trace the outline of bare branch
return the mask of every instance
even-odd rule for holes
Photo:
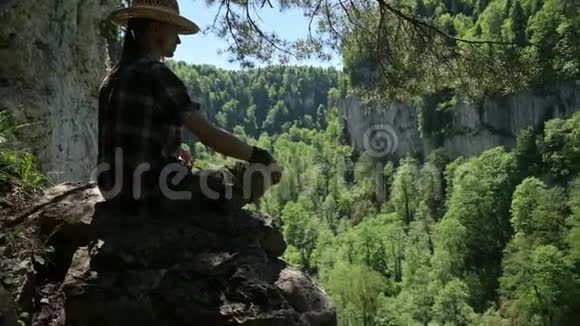
[[[308,28],[309,39],[311,40],[313,39],[312,34],[312,30],[311,28],[314,18],[317,14],[321,7],[322,1],[323,0],[318,0],[317,4],[316,4],[315,8],[311,14],[310,17],[309,21]]]
[[[225,3],[223,2],[221,2],[217,12],[215,16],[212,24],[212,28],[215,28],[215,26],[221,13],[223,7]]]
[[[247,0],[245,4],[245,9],[246,17],[248,21],[256,33],[265,40],[273,47],[277,50],[287,54],[291,56],[296,57],[296,55],[286,49],[279,46],[278,46],[277,42],[276,42],[268,37],[254,21],[252,17],[251,16],[249,8],[249,0]],[[231,0],[225,0],[229,2]]]
[[[234,41],[236,45],[236,47],[241,48],[241,47],[238,40],[236,34],[235,36],[233,24],[230,19],[231,12],[230,8],[230,4],[229,1],[225,1],[224,3],[226,4],[226,10],[225,19],[228,26],[228,28],[230,35]]]
[[[270,1],[270,0],[263,0],[263,1],[260,8],[263,8],[266,3],[268,4],[270,8],[274,8],[273,7]]]

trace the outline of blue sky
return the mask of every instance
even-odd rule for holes
[[[211,33],[199,33],[194,35],[185,35],[181,36],[181,43],[178,47],[174,55],[174,60],[182,60],[189,63],[196,64],[210,64],[227,69],[241,69],[237,63],[229,63],[227,60],[227,54],[222,55],[218,54],[218,50],[227,48],[227,44],[226,40],[218,38]],[[259,12],[263,28],[268,31],[273,31],[277,33],[282,37],[289,40],[294,40],[306,36],[308,32],[308,25],[309,19],[303,16],[302,12],[297,10],[288,10],[281,13],[276,9],[265,8]],[[180,8],[182,14],[196,23],[203,31],[214,22],[213,20],[218,11],[218,5],[207,7],[204,0],[179,0]],[[291,64],[300,64],[318,66],[340,66],[340,58],[336,58],[329,62],[315,60],[311,60],[302,62],[291,62]]]

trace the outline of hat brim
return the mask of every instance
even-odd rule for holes
[[[178,33],[185,35],[198,33],[200,30],[196,24],[190,20],[180,15],[167,11],[160,10],[155,8],[133,6],[129,8],[121,8],[112,12],[110,18],[113,22],[121,26],[126,27],[128,24],[129,19],[136,18],[146,18],[171,24],[179,27]]]

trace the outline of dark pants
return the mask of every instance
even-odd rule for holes
[[[215,169],[190,169],[185,166],[182,172],[186,175],[180,180],[172,179],[175,175],[170,174],[168,178],[163,179],[164,186],[159,186],[155,193],[142,199],[132,200],[121,199],[116,201],[120,207],[124,207],[130,215],[139,215],[151,217],[162,217],[167,214],[186,214],[200,207],[222,212],[235,211],[240,209],[245,205],[251,202],[257,202],[263,195],[270,185],[264,183],[264,176],[259,172],[248,170],[249,164],[245,163],[238,163],[234,166]]]

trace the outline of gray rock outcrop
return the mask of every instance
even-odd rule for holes
[[[523,128],[532,127],[539,131],[546,120],[561,117],[568,117],[580,110],[580,81],[564,83],[539,90],[529,90],[509,96],[486,98],[481,105],[468,104],[460,99],[453,108],[452,127],[446,134],[442,146],[451,157],[477,155],[486,150],[498,146],[504,146],[509,149],[515,145],[517,135]],[[373,148],[373,143],[378,147],[374,149],[382,158],[397,161],[408,153],[427,154],[434,149],[433,141],[427,137],[423,137],[419,131],[418,113],[416,109],[404,103],[394,103],[386,107],[376,108],[364,107],[358,98],[349,98],[342,103],[341,112],[350,143],[358,153]],[[382,134],[369,132],[376,126],[380,126]]]
[[[103,200],[97,188],[92,184],[76,183],[62,183],[48,190],[40,200],[23,212],[3,220],[4,227],[18,225],[27,231],[27,237],[39,239],[52,249],[43,255],[4,258],[6,270],[13,276],[11,290],[17,294],[21,311],[28,311],[31,325],[111,325],[336,325],[336,312],[327,295],[313,280],[300,271],[292,268],[279,258],[286,248],[278,219],[242,209],[231,210],[229,214],[205,208],[201,204],[196,212],[169,210],[161,215],[139,216],[128,213]],[[11,266],[19,267],[19,272],[13,271]],[[15,309],[0,309],[3,313]]]
[[[33,124],[19,130],[18,138],[22,140],[22,146],[37,157],[41,170],[49,173],[56,182],[88,180],[95,164],[97,152],[96,126],[97,120],[97,90],[106,71],[107,49],[105,38],[101,36],[101,22],[117,4],[117,0],[2,0],[0,6],[0,110],[9,110],[20,123],[24,122]]]

